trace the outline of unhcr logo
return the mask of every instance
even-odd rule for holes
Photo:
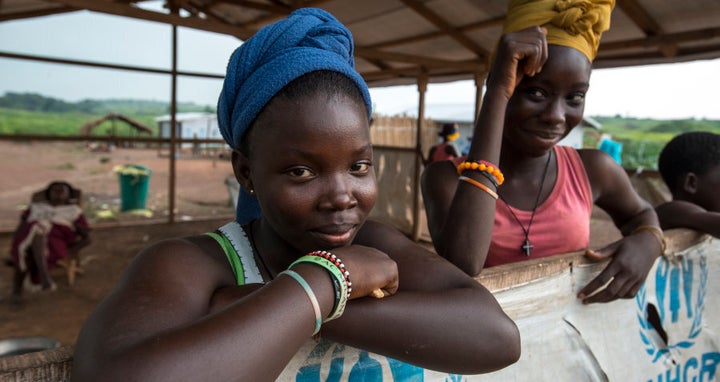
[[[296,374],[294,382],[321,382],[340,381],[357,382],[370,381],[374,382],[391,381],[405,381],[420,382],[428,380],[450,382],[460,382],[467,379],[463,376],[436,372],[366,351],[347,346],[324,339],[320,339]]]
[[[659,260],[655,269],[654,280],[650,276],[636,296],[637,316],[640,326],[639,335],[653,364],[661,360],[670,368],[664,373],[658,375],[656,381],[710,381],[714,380],[718,363],[720,363],[720,353],[709,352],[695,356],[682,357],[683,353],[697,344],[701,337],[708,271],[705,253],[700,253],[696,257],[683,256],[676,261]]]

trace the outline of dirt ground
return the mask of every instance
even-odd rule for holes
[[[161,153],[158,149],[120,148],[109,151],[93,151],[80,142],[14,142],[0,141],[0,172],[3,180],[0,184],[0,231],[11,231],[16,227],[20,212],[28,203],[32,193],[44,189],[51,180],[64,180],[83,191],[83,209],[92,224],[111,225],[117,221],[140,220],[168,220],[169,161],[167,150]],[[180,221],[233,215],[231,202],[224,180],[233,173],[229,161],[208,156],[194,156],[189,153],[181,153],[176,161],[176,220]],[[113,171],[115,165],[138,164],[151,168],[146,208],[153,214],[151,218],[141,217],[120,211],[121,200],[118,174]],[[111,211],[113,217],[109,219],[98,218],[99,211]]]
[[[24,303],[20,306],[10,305],[9,300],[13,268],[0,265],[0,339],[27,336],[43,336],[53,338],[65,345],[73,344],[86,317],[93,308],[110,290],[119,278],[127,265],[142,247],[160,239],[209,231],[230,220],[233,214],[224,180],[232,174],[228,161],[182,155],[178,160],[177,220],[173,225],[166,224],[167,208],[168,158],[154,149],[118,149],[111,152],[91,152],[80,143],[22,143],[0,142],[0,170],[4,179],[0,186],[0,257],[4,258],[9,251],[11,231],[17,223],[19,214],[33,192],[43,188],[50,180],[63,179],[82,189],[85,202],[84,207],[93,227],[92,244],[80,252],[84,259],[84,274],[79,275],[74,286],[69,286],[63,268],[51,271],[59,289],[52,292],[25,293]],[[112,171],[113,165],[129,163],[142,164],[152,169],[147,207],[153,214],[152,218],[141,217],[118,211],[120,202],[117,174]],[[594,215],[592,227],[594,234],[591,246],[595,248],[619,235],[602,211]],[[115,212],[115,218],[108,220],[96,218],[95,212],[108,210]]]
[[[11,233],[16,227],[21,210],[28,204],[31,194],[44,188],[51,180],[65,180],[83,191],[83,208],[93,228],[91,245],[81,251],[81,256],[85,259],[84,274],[78,276],[73,287],[69,286],[63,268],[53,269],[52,274],[59,288],[53,292],[25,293],[24,304],[18,307],[9,303],[13,268],[0,264],[0,339],[27,336],[47,336],[66,344],[73,344],[85,317],[115,283],[128,263],[141,248],[151,242],[165,238],[208,231],[231,219],[234,213],[225,181],[232,173],[229,161],[206,156],[202,157],[184,153],[177,159],[176,224],[167,225],[168,203],[169,162],[167,152],[160,154],[157,149],[120,148],[109,152],[92,151],[82,143],[72,142],[34,143],[18,142],[0,142],[0,172],[3,180],[0,184],[0,259],[4,260],[9,254]],[[120,211],[120,190],[118,176],[113,170],[114,165],[141,164],[152,169],[146,206],[149,217]],[[98,212],[112,212],[112,217],[108,219],[98,218]]]

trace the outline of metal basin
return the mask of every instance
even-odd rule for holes
[[[60,342],[51,338],[43,337],[21,337],[17,338],[0,339],[0,357],[12,356],[29,353],[56,348],[61,346]]]

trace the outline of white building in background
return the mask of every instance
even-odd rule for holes
[[[570,133],[558,143],[558,145],[569,146],[574,148],[579,149],[583,148],[583,139],[586,128],[590,128],[598,130],[601,129],[601,124],[592,118],[587,116],[584,116],[580,124],[573,129],[572,129]]]
[[[192,113],[180,113],[176,114],[176,138],[181,139],[223,139],[218,126],[217,117],[215,113],[194,112]],[[171,118],[169,114],[155,119],[159,127],[158,131],[161,138],[170,138],[171,133],[170,126]],[[201,145],[204,148],[219,148],[227,146],[223,143],[206,143]],[[180,149],[189,149],[193,148],[193,143],[188,142],[180,145]]]

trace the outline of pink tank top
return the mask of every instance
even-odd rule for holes
[[[526,229],[533,211],[519,210],[509,206],[501,200],[497,201],[493,234],[485,267],[521,261],[531,258],[542,257],[586,249],[589,243],[590,220],[593,202],[589,180],[582,161],[578,153],[573,147],[555,146],[558,169],[556,184],[547,199],[538,206],[530,231],[529,239],[533,247],[529,258],[521,249],[525,239],[524,232],[510,212],[510,207]]]

